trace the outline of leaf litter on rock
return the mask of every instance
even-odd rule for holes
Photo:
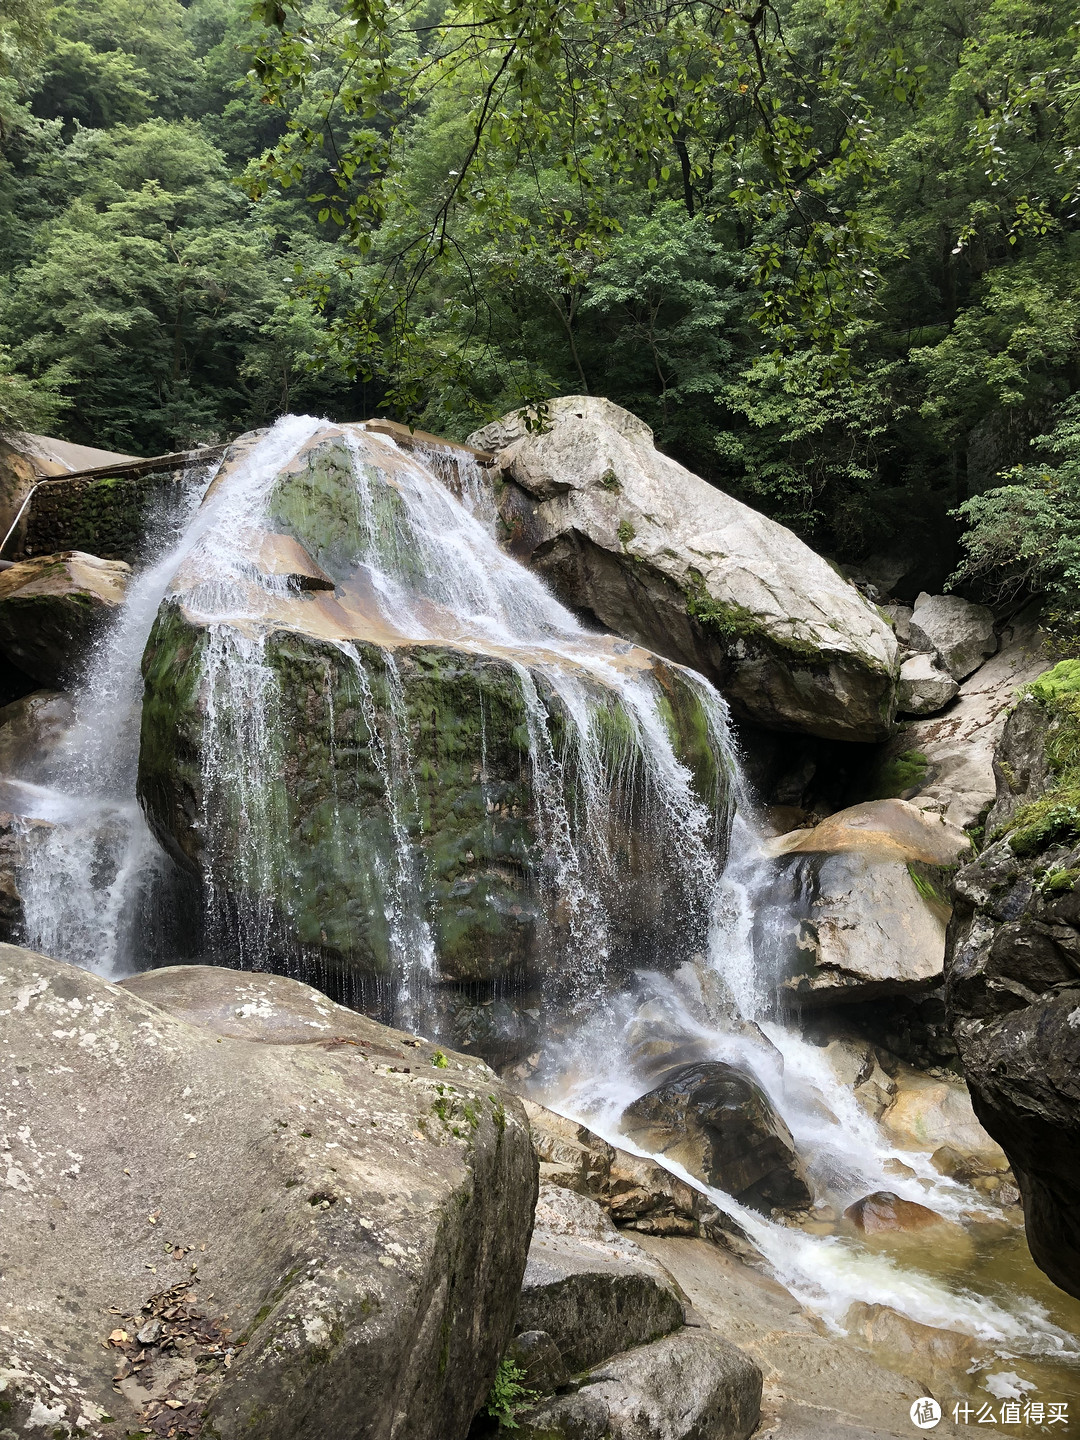
[[[174,1356],[195,1361],[197,1375],[178,1377],[169,1387],[204,1383],[221,1367],[229,1369],[238,1347],[229,1341],[231,1330],[221,1324],[227,1317],[212,1318],[196,1305],[193,1291],[197,1277],[180,1281],[148,1298],[138,1316],[122,1316],[122,1323],[109,1334],[107,1346],[120,1352],[113,1382],[117,1389],[125,1379],[135,1377],[152,1382],[153,1362]],[[168,1393],[150,1400],[139,1415],[139,1423],[152,1435],[167,1440],[198,1436],[201,1432],[206,1398],[182,1399]],[[111,1313],[123,1315],[115,1306]]]

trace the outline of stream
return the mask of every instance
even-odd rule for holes
[[[937,1173],[925,1152],[897,1149],[836,1076],[824,1055],[775,1006],[777,978],[755,952],[754,918],[771,873],[760,819],[740,767],[723,700],[703,678],[686,672],[699,697],[726,797],[704,805],[668,737],[659,685],[618,640],[595,634],[496,544],[494,511],[480,473],[462,459],[451,469],[439,453],[406,455],[391,438],[355,429],[348,440],[355,450],[357,521],[370,540],[357,565],[357,588],[381,627],[390,706],[378,717],[362,652],[341,641],[371,733],[380,735],[378,762],[391,847],[373,859],[394,971],[378,1018],[441,1039],[445,1017],[435,1000],[436,944],[427,910],[410,734],[395,653],[402,643],[437,639],[510,660],[520,679],[542,858],[540,897],[560,922],[545,933],[552,957],[541,1003],[550,1040],[526,1085],[531,1098],[587,1125],[613,1144],[641,1153],[619,1129],[622,1111],[657,1081],[643,1055],[665,1046],[682,1060],[724,1060],[750,1071],[790,1130],[814,1191],[816,1210],[803,1226],[768,1218],[661,1159],[741,1225],[781,1283],[838,1336],[853,1301],[886,1305],[917,1322],[962,1333],[979,1341],[978,1362],[952,1376],[956,1395],[1080,1403],[1080,1304],[1052,1286],[1031,1262],[1021,1231],[979,1192]],[[28,946],[115,979],[152,966],[210,960],[250,969],[273,968],[276,939],[265,905],[235,903],[214,843],[214,816],[244,815],[242,873],[269,886],[277,860],[266,840],[274,826],[276,676],[266,661],[261,619],[288,588],[250,573],[275,478],[327,426],[311,417],[286,417],[244,450],[229,469],[191,475],[153,525],[124,608],[98,645],[73,701],[72,721],[55,747],[3,780],[4,805],[21,817],[20,887]],[[179,584],[188,607],[211,636],[204,658],[207,703],[201,764],[208,841],[201,924],[189,923],[190,889],[150,831],[137,796],[143,651],[163,601]],[[679,903],[666,942],[622,965],[611,899],[625,882],[606,822],[617,795],[629,794]],[[891,1191],[957,1222],[947,1239],[855,1237],[839,1218],[851,1202],[879,1189]],[[396,506],[389,521],[367,473],[373,445],[392,457]],[[613,724],[621,737],[619,775],[597,737]],[[552,705],[566,718],[563,745],[552,743]],[[723,864],[717,837],[730,829],[729,856]]]

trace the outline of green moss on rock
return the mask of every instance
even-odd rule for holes
[[[878,800],[902,797],[906,792],[916,789],[924,783],[930,763],[925,754],[916,750],[908,750],[884,759],[873,774],[866,796],[867,800]]]

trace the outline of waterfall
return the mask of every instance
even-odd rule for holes
[[[888,1167],[900,1157],[811,1045],[774,1016],[775,983],[754,951],[754,921],[769,868],[721,698],[703,678],[587,627],[498,546],[488,482],[468,458],[404,452],[386,435],[289,416],[262,435],[243,439],[218,471],[191,476],[74,694],[74,721],[49,759],[7,787],[21,813],[20,888],[27,945],[115,978],[147,966],[205,959],[252,969],[293,967],[400,1025],[455,1040],[453,1004],[494,1012],[511,1001],[551,1037],[531,1076],[538,1097],[631,1150],[618,1125],[624,1108],[654,1084],[646,1042],[666,1037],[697,1058],[726,1060],[752,1073],[788,1126],[819,1199],[840,1207],[870,1190],[887,1188],[953,1217],[981,1209],[977,1196],[905,1151],[906,1179]],[[880,1301],[926,1323],[963,1329],[1019,1354],[1077,1355],[1077,1343],[1028,1298],[946,1282],[836,1236],[816,1236],[764,1218],[680,1171],[740,1222],[789,1288],[836,1329],[851,1299]],[[459,856],[440,857],[433,837],[430,745],[445,743],[415,696],[426,673],[415,656],[454,655],[455,683],[470,689],[478,720],[457,763],[475,815]],[[543,963],[537,995],[512,993],[519,980],[469,971],[453,999],[441,969],[453,938],[455,896],[475,883],[479,916],[514,908]],[[149,703],[182,706],[186,829],[170,828],[147,761],[164,723]],[[265,561],[268,545],[300,541],[319,576]],[[374,954],[386,962],[350,991],[341,976]],[[637,923],[659,896],[668,908],[659,934]],[[318,490],[317,458],[333,454],[333,493]],[[690,755],[678,709],[692,715],[699,748]],[[474,846],[485,851],[478,879],[461,878]],[[154,828],[136,799],[142,710],[142,792]]]
[[[33,782],[13,776],[11,789],[23,837],[17,881],[24,908],[24,942],[30,947],[114,979],[150,964],[189,956],[172,952],[180,925],[169,925],[169,894],[173,867],[151,834],[135,796],[142,696],[141,658],[159,607],[178,564],[217,522],[219,507],[199,508],[213,472],[196,470],[187,476],[166,509],[149,523],[144,567],[133,579],[120,614],[97,642],[73,695],[73,721],[47,762],[35,764]],[[279,427],[264,453],[267,466],[283,463],[310,431],[312,422],[300,421]]]
[[[567,1014],[586,1013],[609,982],[613,957],[626,965],[631,924],[611,908],[627,891],[626,821],[633,847],[649,846],[650,882],[676,895],[685,947],[700,949],[713,925],[734,765],[723,701],[700,677],[668,667],[703,718],[716,792],[704,795],[673,740],[670,696],[634,647],[592,633],[495,543],[476,465],[455,465],[452,477],[468,504],[386,435],[290,417],[262,436],[243,440],[223,467],[188,486],[188,521],[161,553],[148,557],[75,700],[76,719],[27,809],[27,823],[20,872],[28,943],[110,975],[199,955],[258,969],[298,964],[282,934],[312,877],[279,843],[293,813],[284,743],[290,697],[269,648],[275,620],[296,595],[289,578],[258,570],[266,534],[303,531],[319,498],[281,480],[319,445],[338,444],[348,461],[345,489],[335,492],[334,532],[318,562],[345,568],[337,594],[365,606],[372,640],[331,628],[319,663],[325,671],[317,726],[328,747],[331,793],[320,819],[336,879],[365,867],[376,921],[354,915],[330,938],[301,934],[301,950],[348,950],[365,926],[385,933],[389,973],[352,997],[369,1002],[374,994],[384,1018],[435,1032],[439,1024],[432,985],[437,963],[424,829],[401,654],[430,643],[505,663],[515,682],[536,830],[525,893],[553,955],[542,979],[543,1004]],[[198,632],[198,762],[191,789],[198,802],[202,925],[181,936],[147,924],[183,878],[183,845],[165,855],[135,802],[142,654],[174,600]],[[372,846],[339,790],[353,781],[337,756],[362,743],[381,791],[385,844]],[[487,756],[475,756],[482,791],[491,784]],[[325,981],[326,973],[301,966],[293,972]]]

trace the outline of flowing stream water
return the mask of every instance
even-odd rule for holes
[[[371,682],[359,649],[342,639],[341,659],[354,667],[366,725],[376,738],[392,850],[376,859],[396,975],[391,1018],[418,1031],[432,1026],[428,986],[438,958],[424,908],[423,859],[415,837],[414,762],[393,639],[437,639],[510,659],[521,682],[547,899],[568,914],[563,962],[575,984],[560,989],[561,1035],[533,1078],[536,1097],[630,1150],[618,1124],[624,1108],[655,1083],[640,1059],[641,1035],[670,1041],[683,1055],[731,1062],[751,1071],[790,1129],[820,1205],[838,1211],[867,1192],[886,1189],[971,1225],[994,1211],[974,1190],[939,1175],[922,1152],[898,1151],[833,1072],[823,1053],[775,1015],[775,980],[754,955],[754,913],[770,870],[719,694],[692,674],[720,771],[730,778],[727,808],[703,806],[664,722],[658,687],[647,671],[621,662],[628,647],[594,635],[495,542],[491,494],[476,466],[434,455],[405,456],[389,437],[337,430],[356,451],[355,504],[369,542],[357,562],[389,641],[381,652],[390,698],[388,713],[376,717]],[[263,841],[277,821],[265,781],[275,759],[275,677],[266,662],[259,607],[275,583],[262,578],[254,603],[250,564],[277,475],[329,427],[310,417],[287,417],[245,450],[221,479],[193,474],[145,555],[117,620],[101,639],[74,697],[74,718],[56,748],[4,782],[5,805],[21,816],[25,943],[115,979],[148,965],[198,960],[173,867],[151,834],[136,799],[143,654],[157,612],[179,573],[195,574],[184,601],[211,637],[201,661],[207,696],[202,763],[206,795],[228,782],[247,826],[250,871],[267,864]],[[1080,1308],[1039,1277],[1014,1231],[951,1254],[890,1250],[838,1233],[817,1233],[769,1220],[664,1161],[739,1222],[790,1291],[838,1331],[853,1300],[887,1305],[924,1324],[957,1330],[986,1343],[989,1362],[974,1380],[997,1394],[1032,1386],[1072,1396]],[[612,932],[603,897],[617,878],[606,819],[616,791],[630,794],[667,864],[677,871],[692,914],[671,916],[681,963],[639,971],[614,993],[608,979]],[[258,967],[268,961],[264,921],[251,909],[232,913],[232,965]],[[392,456],[399,505],[388,531],[364,461],[374,443]],[[597,737],[614,705],[625,741],[615,760]],[[210,836],[203,904],[225,909]],[[561,749],[551,741],[550,695],[568,720]],[[730,826],[730,859],[722,865],[715,838]]]

